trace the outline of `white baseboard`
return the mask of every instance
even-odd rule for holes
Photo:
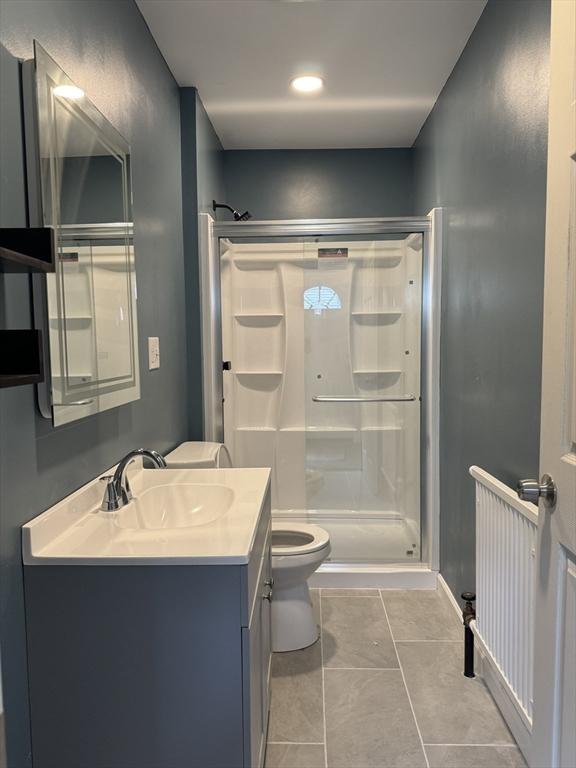
[[[474,633],[475,637],[475,653],[476,661],[475,668],[476,674],[483,679],[528,764],[530,764],[531,734],[530,724],[526,720],[525,714],[519,710],[519,706],[505,679],[490,654],[476,630]],[[462,609],[442,575],[438,573],[438,585],[442,588],[459,617],[462,621]]]
[[[457,614],[461,622],[462,620],[462,606],[458,602],[444,578],[439,572],[438,577],[438,586],[442,588],[449,600],[452,606]]]
[[[369,588],[392,589],[437,589],[437,572],[425,567],[401,566],[349,566],[325,564],[309,579],[309,586],[317,588]]]
[[[530,756],[532,736],[530,724],[510,689],[506,681],[482,640],[475,632],[475,642],[476,654],[479,659],[479,672],[499,709],[527,762],[530,766]]]

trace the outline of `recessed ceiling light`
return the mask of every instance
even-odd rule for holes
[[[85,92],[80,88],[76,86],[72,85],[57,85],[53,90],[54,95],[62,98],[71,99],[75,99],[75,100],[83,98],[85,96]]]
[[[302,76],[292,79],[291,84],[292,88],[300,92],[306,93],[310,93],[321,90],[324,84],[323,79],[318,76]]]

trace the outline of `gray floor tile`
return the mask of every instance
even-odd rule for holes
[[[379,589],[365,588],[323,588],[322,593],[323,597],[361,596],[368,596],[379,597]]]
[[[294,742],[324,742],[322,690],[321,647],[319,641],[306,649],[290,652],[273,654],[272,667],[271,697],[269,731],[268,737],[269,741]]]
[[[463,648],[461,644],[436,642],[426,642],[397,643],[397,648],[412,703],[424,743],[437,744],[515,744],[495,704],[480,678],[469,679],[463,676]]]
[[[515,747],[469,746],[442,746],[426,746],[430,768],[527,768],[520,750]]]
[[[425,768],[426,762],[408,700],[400,670],[352,670],[332,669],[325,672],[326,725],[328,768]]]
[[[325,762],[324,745],[294,744],[268,744],[266,756],[265,768],[324,768]]]
[[[381,592],[393,635],[395,641],[447,641],[462,642],[463,634],[463,627],[443,590],[382,590]]]
[[[326,597],[322,594],[323,646],[325,668],[395,668],[399,666],[385,614],[380,598],[362,597]]]

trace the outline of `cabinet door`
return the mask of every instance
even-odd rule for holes
[[[271,552],[269,546],[265,551],[263,567],[264,580],[264,598],[261,607],[261,642],[262,664],[262,694],[261,699],[262,707],[263,731],[264,743],[266,742],[268,723],[270,695],[271,666],[272,660],[271,637],[271,601],[273,598],[273,586],[271,562]]]
[[[256,596],[251,614],[249,627],[242,630],[243,644],[244,727],[245,739],[244,759],[246,768],[261,768],[264,760],[268,718],[271,657],[271,622],[270,600],[272,595],[270,550],[268,541],[262,559]]]

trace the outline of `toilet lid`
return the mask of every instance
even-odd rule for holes
[[[317,551],[327,546],[330,540],[329,533],[317,525],[277,521],[272,523],[272,556],[280,556],[301,555]]]

